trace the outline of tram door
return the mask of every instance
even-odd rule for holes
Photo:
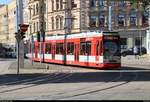
[[[75,61],[78,62],[79,60],[79,44],[75,44]]]
[[[52,60],[55,60],[55,44],[52,44]]]
[[[101,43],[98,39],[96,42],[96,60],[98,63],[100,59],[101,47]]]

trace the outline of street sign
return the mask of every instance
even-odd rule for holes
[[[29,25],[25,24],[21,24],[19,25],[21,32],[26,32],[28,29]]]

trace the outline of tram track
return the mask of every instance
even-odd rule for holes
[[[18,82],[18,85],[28,84],[25,86],[19,86],[21,87],[17,86],[13,86],[10,83],[6,83],[8,84],[5,83],[6,85],[10,85],[12,86],[8,86],[2,87],[0,87],[0,89],[4,89],[2,90],[0,90],[0,94],[4,94],[3,93],[15,91],[27,88],[29,88],[42,85],[43,84],[35,84],[38,83],[42,83],[43,81],[51,83],[49,82],[53,83],[51,82],[56,82],[68,77],[73,74],[66,72],[68,73],[62,73],[58,72],[60,73],[54,73],[56,74],[52,76],[50,75],[44,76],[44,79],[42,78],[41,77],[39,81],[37,78],[34,78],[34,82],[33,80],[32,82],[33,79],[31,79],[27,81],[28,80],[18,81],[17,82],[17,83],[14,82],[16,85]],[[30,81],[31,82],[27,82],[29,81]]]
[[[116,83],[112,83],[109,82],[113,82],[111,81],[110,81],[106,83],[105,82],[103,85],[99,85],[104,87],[103,88],[99,88],[99,87],[95,90],[96,89],[92,89],[90,90],[85,92],[84,90],[84,92],[80,92],[80,93],[69,96],[61,97],[56,98],[56,100],[63,99],[71,98],[79,96],[88,95],[86,94],[91,94],[95,93],[100,92],[111,89],[121,86],[125,85],[131,82],[132,81],[136,80],[138,77],[137,73],[135,72],[133,73],[135,74],[134,77],[129,80],[128,80],[125,82]],[[115,79],[114,81],[122,80],[120,79],[124,76],[121,75],[120,77]],[[111,83],[110,84],[111,85],[109,85],[105,87],[106,84],[107,84]],[[97,84],[96,86],[98,86]]]
[[[46,72],[47,74],[41,77],[41,76],[28,79],[24,79],[20,80],[19,79],[20,76],[13,78],[10,79],[14,80],[13,79],[17,81],[2,83],[0,83],[0,93],[2,93],[14,91],[21,89],[27,88],[35,86],[38,86],[38,84],[36,84],[36,83],[44,81],[54,82],[58,80],[61,80],[61,78],[64,78],[68,76],[67,73],[71,73],[71,71],[67,71],[63,72],[62,70],[60,71],[61,70],[56,70],[53,72],[50,71],[52,70],[46,70],[45,74]],[[9,78],[10,78],[10,77],[8,73],[5,73],[5,76],[2,77]],[[28,86],[20,87],[17,85],[24,85],[22,84],[26,85],[25,84]],[[1,78],[0,80],[2,81]],[[34,84],[36,85],[31,85]],[[17,86],[15,86],[16,84]],[[50,72],[47,72],[48,71]],[[62,74],[63,73],[65,74]],[[30,85],[27,85],[28,84]]]
[[[97,84],[92,85],[87,87],[88,86],[81,87],[76,89],[70,90],[68,90],[64,92],[58,92],[53,95],[45,95],[39,96],[34,98],[36,99],[40,99],[39,98],[43,99],[44,98],[48,98],[56,100],[66,99],[75,97],[84,95],[91,94],[95,93],[100,92],[111,89],[127,84],[130,82],[135,80],[135,78],[136,80],[138,76],[136,72],[131,72],[135,74],[134,75],[131,79],[126,80],[128,81],[117,83],[114,82],[116,82],[120,80],[125,78],[123,74],[124,74],[123,72],[119,72],[119,76],[116,78],[114,78],[105,83]],[[73,91],[75,94],[72,94]],[[113,81],[114,83],[112,83]],[[109,84],[111,85],[108,85]]]
[[[88,95],[86,94],[91,94],[95,93],[100,92],[111,89],[127,84],[130,82],[136,80],[138,76],[136,72],[132,72],[133,75],[134,73],[134,76],[126,81],[124,82],[116,83],[112,83],[110,82],[115,82],[116,80],[116,82],[123,79],[124,77],[125,79],[125,77],[124,73],[128,73],[121,70],[119,70],[119,72],[118,77],[114,78],[111,79],[104,83],[98,84],[100,83],[92,85],[87,87],[88,86],[86,86],[71,90],[68,90],[64,92],[59,92],[61,91],[54,93],[56,94],[50,95],[43,95],[35,97],[35,99],[47,97],[52,98],[58,100],[71,98],[79,96]],[[2,90],[0,90],[0,94],[7,93],[23,89],[30,88],[37,86],[43,85],[41,84],[35,84],[39,82],[39,83],[44,81],[48,83],[58,82],[60,83],[65,79],[73,75],[73,74],[72,70],[67,70],[66,73],[62,74],[63,70],[59,71],[61,72],[58,71],[58,73],[54,75],[50,75],[50,76],[48,75],[42,76],[42,78],[39,77],[39,79],[37,78],[38,79],[34,78],[36,79],[30,79],[22,80],[22,82],[19,82],[19,79],[18,82],[9,83],[5,83],[4,85],[21,84],[30,84],[26,86],[19,86],[15,87],[9,86],[8,87],[6,86],[2,88],[0,86],[0,89],[4,89]],[[75,92],[75,94],[68,95],[72,92]],[[97,89],[93,89],[93,87],[97,87]],[[55,72],[57,72],[56,70]]]

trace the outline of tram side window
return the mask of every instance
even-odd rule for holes
[[[46,43],[46,45],[45,50],[46,54],[51,54],[51,44],[50,43]]]
[[[91,42],[89,41],[87,42],[81,42],[80,45],[81,49],[80,47],[80,54],[83,55],[91,55]]]
[[[72,41],[71,43],[67,43],[67,54],[72,55],[74,54],[74,43]]]
[[[38,53],[43,53],[43,49],[42,51],[43,47],[43,44],[39,45],[41,44],[38,44]]]
[[[56,54],[63,54],[63,43],[56,43]]]

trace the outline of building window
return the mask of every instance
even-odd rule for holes
[[[141,42],[140,37],[136,37],[135,40],[135,45],[139,46],[140,45],[141,45],[142,40]]]
[[[81,42],[80,45],[80,54],[83,55],[90,55],[91,53],[91,42],[89,41],[85,42]]]
[[[39,29],[39,23],[37,21],[37,32]]]
[[[63,52],[63,43],[56,43],[56,54],[63,54],[64,50]]]
[[[33,7],[33,17],[35,14],[35,4]]]
[[[47,54],[51,54],[51,43],[46,43],[45,52]]]
[[[125,5],[125,1],[123,0],[122,1],[118,1],[118,6],[120,7],[124,7]]]
[[[90,7],[96,7],[96,0],[90,0]]]
[[[52,26],[52,30],[54,30],[54,19],[55,18],[51,17],[51,20],[52,24],[51,22]]]
[[[36,24],[34,22],[33,28],[34,26],[33,30],[35,33],[36,30],[36,26],[35,28]]]
[[[125,18],[123,14],[119,14],[118,17],[118,25],[120,26],[124,26],[124,20]]]
[[[59,8],[59,0],[56,0],[56,10],[60,9]]]
[[[40,13],[39,12],[39,6],[37,2],[36,7],[36,14]]]
[[[149,16],[148,12],[144,11],[146,12],[143,12],[142,19],[142,25],[144,26],[148,26],[148,20]]]
[[[108,5],[115,6],[116,5],[116,1],[110,1],[110,4]]]
[[[105,21],[105,16],[104,15],[100,15],[99,18],[99,25],[100,27],[104,27]]]
[[[96,22],[97,16],[90,16],[90,27],[96,27]]]
[[[121,49],[127,49],[127,38],[121,38],[120,41],[121,45]]]
[[[130,15],[130,26],[136,26],[136,18],[137,20],[136,13],[135,15],[134,13]]]
[[[105,0],[98,0],[99,7],[100,6],[105,6]]]
[[[60,17],[60,29],[63,29],[63,17]]]
[[[59,19],[60,18],[56,17],[56,29],[59,29]]]
[[[51,3],[52,3],[51,8],[52,6],[52,12],[54,9],[54,0],[52,0]]]
[[[67,42],[67,54],[72,55],[74,54],[74,43],[73,42],[69,42],[68,44]]]
[[[60,8],[62,11],[63,7],[63,0],[60,0]]]

